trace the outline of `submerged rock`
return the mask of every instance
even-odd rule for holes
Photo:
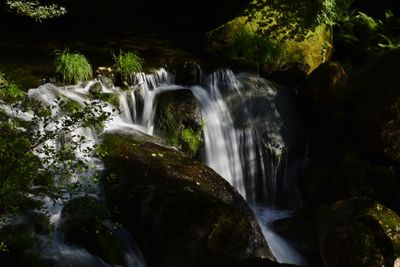
[[[229,263],[238,262],[250,258],[273,258],[271,253],[252,212],[245,201],[229,183],[219,176],[213,170],[173,149],[149,142],[139,142],[127,137],[112,135],[106,135],[103,142],[103,147],[107,153],[104,159],[106,170],[102,181],[106,199],[114,218],[123,224],[126,229],[133,233],[140,247],[149,266],[233,266]]]
[[[400,219],[398,215],[384,206],[371,200],[359,198],[351,198],[351,199],[339,201],[330,207],[320,211],[319,234],[320,252],[323,260],[327,267],[352,266],[379,267],[383,266],[388,267],[393,267],[395,261],[400,255]]]
[[[178,90],[174,91],[167,91],[157,96],[157,106],[154,124],[157,132],[170,145],[174,146],[181,150],[190,157],[194,157],[199,154],[200,150],[204,146],[204,142],[202,134],[202,127],[203,122],[200,107],[190,90]]]

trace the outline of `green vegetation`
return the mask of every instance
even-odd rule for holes
[[[118,55],[113,54],[113,56],[115,63],[115,68],[117,72],[121,77],[123,81],[126,81],[131,84],[133,83],[134,75],[135,73],[143,71],[142,70],[143,59],[138,56],[135,52],[126,52],[120,51]]]
[[[181,135],[182,144],[188,148],[185,149],[189,151],[189,154],[194,155],[198,152],[199,149],[202,144],[202,140],[200,140],[200,136],[202,136],[198,133],[197,133],[190,128],[186,128],[182,130]]]
[[[347,46],[360,52],[364,55],[374,53],[380,53],[386,51],[400,48],[400,38],[398,34],[398,30],[400,26],[400,19],[395,17],[390,10],[386,10],[385,16],[384,20],[374,18],[362,12],[358,12],[350,16],[350,15],[343,19],[335,30],[335,41],[337,42],[346,44]]]
[[[75,157],[74,151],[78,150],[85,154],[91,154],[93,148],[85,146],[86,141],[83,136],[75,135],[69,136],[74,130],[80,127],[88,127],[98,129],[102,127],[104,121],[111,115],[103,111],[104,105],[96,100],[79,109],[70,109],[70,113],[64,114],[70,104],[60,99],[57,104],[62,107],[56,110],[54,105],[46,106],[24,97],[21,101],[16,102],[15,94],[20,99],[24,95],[13,86],[7,86],[8,90],[2,91],[1,99],[6,101],[13,109],[13,117],[0,110],[0,213],[18,211],[32,205],[32,196],[46,195],[57,199],[63,191],[72,189],[75,187],[66,182],[78,172],[91,168],[90,164],[83,159]],[[32,118],[27,120],[18,115],[23,111],[31,114]],[[38,129],[38,125],[43,125],[43,130]],[[33,186],[39,186],[35,190]]]
[[[65,15],[67,12],[65,8],[56,4],[46,5],[41,5],[39,1],[36,0],[32,1],[28,1],[7,0],[5,3],[8,10],[22,16],[30,17],[38,21],[55,18]]]
[[[261,65],[270,65],[272,69],[277,67],[285,63],[283,50],[281,46],[270,39],[253,33],[253,32],[244,28],[236,33],[234,37],[233,44],[230,48],[228,54],[231,60],[237,60],[246,62],[256,66],[259,74]]]
[[[0,99],[9,104],[21,99],[21,98],[25,96],[25,92],[22,91],[16,84],[8,82],[6,78],[5,79],[5,74],[0,72]]]
[[[55,65],[56,65],[56,72],[61,75],[61,77],[64,83],[72,84],[76,84],[78,82],[87,80],[91,79],[93,75],[92,68],[87,59],[82,54],[76,53],[70,53],[69,50],[64,50],[57,53]]]

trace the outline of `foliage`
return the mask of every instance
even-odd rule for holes
[[[120,51],[118,55],[113,54],[113,59],[114,57],[116,71],[120,74],[122,79],[132,84],[134,79],[134,74],[138,72],[141,72],[142,70],[143,59],[138,56],[135,52],[126,52]]]
[[[229,57],[233,60],[238,60],[242,61],[247,62],[256,66],[259,71],[260,66],[264,64],[268,64],[276,67],[281,64],[284,60],[283,51],[281,47],[276,43],[269,39],[265,36],[260,36],[255,34],[250,31],[243,28],[243,29],[237,32],[233,39],[233,43],[229,51]]]
[[[248,24],[258,24],[257,30],[260,34],[273,33],[272,39],[290,39],[303,40],[307,35],[307,33],[314,30],[317,25],[324,24],[332,26],[345,17],[351,5],[354,0],[311,0],[307,1],[289,0],[252,0],[244,14],[247,18]]]
[[[352,47],[358,51],[368,54],[373,53],[379,53],[388,50],[396,49],[400,48],[400,39],[399,35],[400,23],[400,19],[395,17],[391,11],[387,9],[386,15],[384,20],[375,19],[362,12],[357,12],[354,16],[349,16],[341,22],[341,24],[336,28],[335,37],[336,42],[347,44],[347,46]]]
[[[25,92],[22,91],[16,84],[8,82],[6,78],[5,79],[5,74],[0,72],[0,99],[4,101],[6,103],[12,103],[19,100],[23,97],[25,96]]]
[[[25,1],[9,0],[5,2],[7,6],[10,11],[22,16],[30,17],[38,21],[43,21],[41,20],[56,18],[65,15],[67,12],[65,8],[61,6],[55,4],[47,5],[41,5],[39,1],[35,0],[31,1]]]
[[[199,133],[197,133],[190,128],[186,128],[182,130],[181,134],[181,138],[184,144],[188,147],[188,151],[192,152],[191,153],[191,154],[195,154],[198,151],[201,144],[201,140],[199,138]]]
[[[61,75],[64,83],[68,83],[73,84],[77,83],[77,82],[91,79],[93,75],[92,68],[87,59],[82,54],[76,53],[70,53],[69,50],[64,50],[60,52],[56,52],[57,55],[55,63],[56,67],[56,72]]]
[[[0,211],[16,211],[32,196],[47,195],[55,199],[59,198],[64,191],[72,189],[76,184],[69,184],[71,177],[75,177],[80,173],[87,173],[89,166],[84,157],[79,157],[75,154],[76,150],[85,155],[91,154],[93,148],[87,145],[85,137],[74,133],[79,127],[99,129],[110,114],[103,111],[104,106],[96,101],[90,103],[78,110],[74,110],[68,114],[63,114],[65,102],[60,100],[53,105],[45,106],[28,98],[23,101],[16,103],[12,106],[13,114],[7,114],[0,108]],[[22,116],[22,112],[27,115]]]

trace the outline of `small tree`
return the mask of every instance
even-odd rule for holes
[[[30,1],[9,0],[5,1],[6,8],[10,11],[22,16],[30,17],[38,21],[42,21],[48,19],[56,18],[65,15],[67,12],[65,8],[59,5],[55,4],[47,5],[42,5],[38,0]]]
[[[74,152],[78,151],[87,155],[92,153],[93,148],[85,145],[87,141],[84,136],[74,135],[73,131],[80,127],[87,127],[99,129],[111,113],[104,112],[104,105],[97,101],[88,103],[83,107],[64,114],[66,102],[59,100],[53,105],[45,105],[24,97],[23,101],[11,103],[13,112],[12,116],[3,110],[4,104],[0,102],[0,213],[18,211],[23,205],[28,200],[33,196],[46,195],[56,198],[60,197],[62,192],[70,187],[70,183],[65,182],[78,173],[86,170],[91,167],[84,158],[77,157]],[[11,96],[5,93],[5,99],[11,99]],[[4,94],[1,98],[4,102]],[[24,111],[25,116],[21,116]]]

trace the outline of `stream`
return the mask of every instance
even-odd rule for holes
[[[149,74],[140,73],[136,75],[134,84],[127,92],[117,87],[108,88],[101,82],[101,92],[117,95],[119,102],[119,113],[115,113],[106,123],[104,131],[123,132],[135,131],[150,135],[158,135],[154,125],[154,116],[157,105],[157,97],[161,92],[190,89],[200,106],[205,126],[203,132],[205,143],[204,151],[200,159],[224,178],[246,199],[255,213],[264,235],[274,255],[279,262],[304,265],[308,262],[284,239],[272,231],[268,226],[275,220],[290,216],[290,210],[280,209],[282,200],[291,202],[293,207],[301,206],[301,200],[297,191],[296,183],[290,180],[292,175],[290,163],[285,159],[287,148],[287,128],[290,123],[289,109],[282,108],[284,98],[273,84],[257,76],[244,73],[236,75],[230,70],[220,69],[208,75],[202,75],[200,85],[185,87],[176,84],[174,75],[161,67]],[[63,243],[63,238],[56,232],[53,240],[43,248],[44,256],[50,257],[54,260],[68,264],[80,264],[84,266],[110,266],[83,249],[71,247]],[[83,105],[91,96],[89,89],[98,80],[94,80],[84,84],[65,87],[58,87],[51,84],[45,84],[28,92],[29,96],[46,104],[54,103],[55,98],[61,96]],[[133,238],[125,232],[119,235],[126,240],[126,267],[139,267],[146,266],[145,261],[134,243]],[[57,227],[62,207],[47,202],[46,206],[49,211],[52,223]],[[89,129],[77,129],[77,134],[85,136],[93,145],[98,141],[95,133]],[[97,170],[102,170],[102,163],[97,161]],[[106,109],[111,110],[115,107],[108,103]],[[92,196],[100,197],[95,189]]]

